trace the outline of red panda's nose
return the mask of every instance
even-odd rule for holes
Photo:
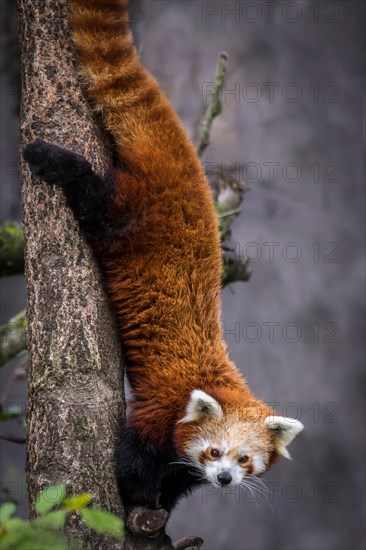
[[[232,476],[231,476],[230,472],[226,471],[222,471],[222,472],[218,474],[217,478],[220,484],[225,485],[229,484],[232,480]]]

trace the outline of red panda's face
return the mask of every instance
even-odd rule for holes
[[[273,416],[266,416],[269,410],[258,401],[257,415],[253,414],[253,405],[248,416],[248,407],[240,410],[236,406],[225,410],[216,399],[201,390],[194,390],[187,405],[186,414],[177,425],[179,451],[196,469],[206,481],[217,486],[241,484],[248,476],[257,476],[266,471],[272,463],[275,456],[280,454],[289,457],[286,447],[299,431],[303,429],[302,424],[296,420]]]
[[[270,437],[266,429],[261,427],[258,423],[244,422],[232,415],[224,416],[219,420],[207,418],[200,423],[200,432],[192,440],[188,440],[185,449],[185,454],[196,468],[207,481],[215,485],[235,485],[241,483],[248,475],[260,475],[268,468],[272,449]]]
[[[193,462],[203,474],[206,480],[215,485],[221,485],[240,484],[247,475],[257,475],[262,473],[267,469],[268,454],[244,443],[240,445],[238,441],[231,442],[229,436],[220,440],[216,438],[212,442],[204,438],[195,442],[192,446],[187,448],[187,453]]]

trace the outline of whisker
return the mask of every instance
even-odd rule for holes
[[[190,474],[195,477],[199,480],[205,482],[207,482],[207,479],[203,476],[202,476],[200,472],[196,471],[197,472],[191,471],[189,471]]]
[[[251,495],[254,497],[256,497],[256,495],[255,494],[252,486],[246,483],[243,483],[243,487],[244,487],[249,490]]]
[[[247,480],[247,483],[249,483],[253,486],[255,487],[262,492],[265,493],[265,492],[269,494],[271,492],[267,486],[263,484],[259,483],[257,483],[257,480],[253,479],[249,480]]]
[[[274,513],[272,504],[269,497],[270,493],[274,494],[265,484],[261,479],[251,475],[243,480],[243,485],[247,487],[251,487],[256,490],[262,499],[263,498],[265,502],[267,502],[270,508],[272,514]]]
[[[269,491],[267,487],[265,486],[259,485],[252,479],[251,479],[244,480],[248,486],[253,487],[260,493],[262,494],[269,493]]]
[[[180,465],[195,466],[191,463],[193,462],[185,461],[176,461],[168,463],[168,465]]]
[[[252,482],[252,480],[243,480],[242,485],[244,487],[249,490],[252,496],[255,497],[257,492],[257,496],[263,497],[267,497],[267,496],[262,489],[262,487],[258,487],[255,483]]]
[[[269,493],[270,493],[277,496],[281,495],[279,493],[275,492],[268,487],[267,486],[264,480],[252,475],[250,475],[250,480],[255,482],[261,485],[261,487]]]

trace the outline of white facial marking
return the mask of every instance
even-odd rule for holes
[[[192,461],[195,465],[200,463],[199,462],[199,457],[203,451],[204,452],[209,446],[209,442],[207,439],[203,438],[199,438],[192,442],[191,444],[186,451],[188,456]]]
[[[232,479],[228,486],[236,485],[241,482],[243,478],[245,473],[236,460],[224,455],[217,460],[213,462],[207,461],[204,466],[205,470],[205,475],[210,482],[217,486],[221,486],[218,480],[218,475],[224,472],[227,472],[231,475]]]
[[[221,449],[223,453],[227,453],[229,450],[230,449],[229,444],[226,440],[222,440],[221,447]]]
[[[253,463],[253,473],[257,475],[265,471],[266,467],[265,461],[263,457],[259,454],[255,455],[254,455],[252,459]]]

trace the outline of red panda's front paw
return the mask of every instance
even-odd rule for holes
[[[48,143],[38,138],[23,149],[23,156],[33,174],[40,177],[44,181],[50,184],[57,184],[63,187],[75,186],[75,182],[82,180],[85,186],[86,178],[91,178],[96,185],[99,183],[95,175],[92,170],[90,163],[82,156],[60,145]]]
[[[55,171],[50,152],[51,152],[49,144],[38,138],[33,142],[25,146],[23,153],[24,160],[27,162],[32,173],[49,183],[55,183],[57,179],[57,172]]]

